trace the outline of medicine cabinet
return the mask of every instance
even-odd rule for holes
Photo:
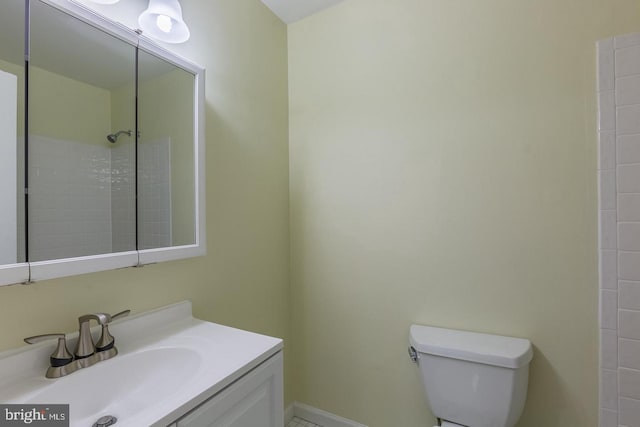
[[[143,36],[68,0],[5,0],[0,3],[0,207],[0,285],[14,284],[203,255],[206,251],[204,201],[204,69],[158,46]]]

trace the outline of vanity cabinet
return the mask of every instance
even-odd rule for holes
[[[168,427],[280,427],[284,426],[283,413],[283,373],[282,352],[279,352],[200,405]]]
[[[191,302],[185,301],[144,313],[134,314],[110,324],[110,331],[115,338],[119,354],[110,360],[55,380],[45,378],[50,355],[57,346],[57,339],[0,353],[0,401],[4,404],[37,405],[43,403],[69,405],[69,427],[89,427],[105,416],[117,417],[116,427],[283,427],[283,340],[193,318]],[[75,344],[75,336],[70,334],[70,348]],[[89,392],[98,384],[99,393]],[[100,328],[96,327],[93,332],[98,335]]]

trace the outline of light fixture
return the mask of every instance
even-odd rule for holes
[[[188,40],[190,36],[190,31],[183,19],[181,6],[178,0],[149,0],[148,8],[139,16],[138,21],[142,34],[164,42],[173,43],[182,43]]]
[[[120,1],[121,0],[90,0],[94,3],[109,5],[114,4]]]

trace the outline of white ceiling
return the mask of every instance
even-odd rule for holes
[[[313,14],[342,2],[344,0],[260,0],[269,8],[284,22],[289,24],[304,18]]]

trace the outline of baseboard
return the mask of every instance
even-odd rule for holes
[[[285,413],[285,419],[290,419],[294,416],[296,416],[324,427],[368,427],[356,422],[307,405],[299,402],[294,402],[287,410]],[[291,418],[286,418],[288,412],[292,412]],[[289,411],[292,407],[293,411]]]
[[[286,408],[284,412],[284,416],[285,426],[287,426],[294,416],[294,404],[291,404]]]

